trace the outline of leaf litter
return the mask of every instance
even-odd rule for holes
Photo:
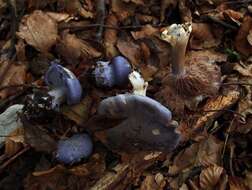
[[[171,189],[188,190],[192,189],[221,190],[247,190],[252,188],[252,153],[250,149],[252,141],[252,99],[251,95],[252,75],[252,26],[251,1],[207,0],[202,1],[152,0],[116,0],[100,1],[80,0],[67,1],[63,0],[29,1],[0,1],[0,114],[0,126],[1,152],[0,157],[1,189],[90,189],[94,190],[109,189],[155,189],[160,190]],[[123,99],[119,105],[113,103],[114,114],[108,109],[105,117],[97,114],[100,103],[106,98],[120,94],[127,95],[132,92],[132,87],[129,83],[122,87],[100,88],[96,85],[92,72],[98,61],[110,61],[117,56],[124,56],[130,63],[133,69],[139,72],[143,78],[137,85],[145,84],[147,96],[162,104],[172,112],[172,121],[164,126],[177,126],[176,131],[180,136],[179,144],[174,150],[160,152],[158,143],[153,146],[151,151],[146,149],[149,145],[141,130],[137,130],[137,120],[130,127],[135,130],[124,134],[125,138],[114,142],[121,142],[120,150],[111,148],[104,140],[114,127],[120,135],[119,127],[129,120],[129,113],[124,114]],[[51,63],[57,63],[64,67],[70,77],[79,79],[83,90],[82,99],[77,105],[69,105],[66,100],[58,111],[50,109],[50,97],[47,92],[51,90],[44,81],[44,76]],[[56,160],[57,143],[79,133],[87,133],[92,139],[94,148],[91,156],[68,165],[64,165]],[[176,61],[181,61],[177,55],[184,49],[183,59],[187,74],[191,75],[190,69],[195,70],[204,62],[204,70],[199,70],[207,84],[214,76],[209,74],[214,67],[219,69],[218,88],[215,93],[205,94],[209,89],[199,90],[201,83],[189,82],[182,77],[175,87],[170,85],[171,72],[176,74],[174,68]],[[173,45],[176,31],[164,37],[171,26],[183,26],[188,23],[193,27],[186,46]],[[124,139],[141,139],[135,147],[138,153],[127,151],[129,146],[134,146],[134,141],[123,144]],[[20,105],[22,110],[5,117],[11,106]],[[149,117],[145,123],[152,127],[163,121],[154,120]],[[141,117],[141,112],[154,111],[149,107],[137,110],[136,116]],[[155,128],[151,128],[152,135],[159,135],[160,131]],[[67,77],[64,84],[74,88]],[[189,96],[196,88],[197,96]],[[102,76],[110,75],[116,70],[111,66],[113,72],[106,73]],[[179,34],[175,40],[179,44]],[[118,117],[109,117],[109,113]],[[187,80],[193,80],[186,75]],[[58,73],[54,70],[56,78]]]

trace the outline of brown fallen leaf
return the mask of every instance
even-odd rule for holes
[[[229,189],[232,190],[249,190],[249,189],[245,184],[243,179],[236,177],[232,176],[234,177],[229,177]]]
[[[106,52],[106,56],[111,59],[113,57],[119,54],[117,49],[116,46],[118,30],[109,28],[106,28],[104,34],[104,43]],[[110,14],[109,16],[108,14],[106,21],[106,25],[117,27],[119,23],[118,24],[118,20],[114,14]]]
[[[235,39],[235,46],[238,51],[246,56],[248,56],[252,54],[252,46],[249,44],[247,36],[249,35],[249,31],[251,30],[252,24],[252,18],[250,16],[246,16],[243,20],[243,22],[241,26]]]
[[[28,0],[27,3],[28,8],[31,9],[42,9],[48,5],[49,4],[55,3],[57,0],[42,0],[44,1],[38,0]]]
[[[114,189],[123,190],[129,185],[127,184],[132,184],[135,178],[139,177],[144,170],[150,166],[155,162],[159,160],[163,157],[162,153],[155,153],[157,154],[140,152],[139,153],[138,155],[132,155],[130,156],[130,160],[116,165],[116,166],[112,168],[114,172],[106,172],[101,179],[98,180],[95,185],[90,188],[90,190],[103,190]]]
[[[211,31],[216,31],[216,29],[211,29],[213,28],[210,24],[202,23],[193,23],[192,29],[193,28],[192,32],[192,36],[190,40],[190,47],[193,49],[202,49],[216,47],[221,43],[221,39],[222,37],[221,32],[218,32],[218,36],[214,36],[216,35]]]
[[[56,43],[58,37],[57,24],[55,20],[54,20],[44,12],[37,10],[32,13],[32,14],[24,16],[22,20],[20,25],[19,30],[17,33],[18,37],[25,40],[28,44],[32,46],[39,51],[43,52],[44,53],[48,52],[52,46]]]
[[[49,153],[51,153],[56,150],[57,144],[56,140],[53,139],[46,131],[46,130],[35,124],[30,123],[25,117],[26,116],[22,116],[21,119],[22,122],[24,127],[24,135],[25,143],[29,145],[35,149],[37,151],[41,151]]]
[[[251,172],[247,171],[246,172],[246,176],[245,181],[246,185],[250,188],[248,189],[252,189],[252,172],[250,171]]]
[[[200,175],[200,187],[205,190],[215,190],[216,188],[217,183],[220,181],[221,177],[222,173],[223,175],[224,169],[222,167],[215,165],[213,165],[203,170]]]
[[[208,137],[201,141],[202,142],[192,144],[192,145],[184,150],[180,151],[178,155],[175,158],[173,163],[169,168],[169,172],[171,175],[175,175],[180,173],[181,172],[191,169],[194,167],[201,166],[205,166],[205,167],[220,163],[221,156],[221,152],[224,144],[213,136],[209,135]]]
[[[10,156],[12,156],[18,152],[18,151],[23,147],[21,146],[25,144],[24,139],[24,131],[23,127],[19,127],[21,128],[17,128],[17,129],[8,135],[10,136],[6,138],[5,143],[5,155]]]
[[[136,68],[141,62],[141,60],[142,56],[140,46],[135,43],[131,40],[130,39],[126,40],[120,39],[117,42],[117,47],[122,54],[127,58],[130,60],[131,64],[133,64]]]
[[[144,38],[150,37],[151,36],[159,31],[159,29],[155,28],[148,24],[144,26],[140,31],[132,32],[131,33],[134,39],[137,40]]]
[[[79,0],[74,0],[68,1],[62,0],[58,0],[57,4],[60,10],[65,11],[71,15],[78,15],[78,14],[83,17],[86,18],[92,18],[94,17],[93,13],[88,10],[87,10],[84,8]]]
[[[82,60],[79,59],[84,59],[84,60],[88,59],[97,58],[101,56],[101,53],[97,50],[94,48],[87,42],[83,40],[76,37],[76,35],[72,34],[64,34],[59,44],[57,44],[57,50],[59,53],[68,63],[75,64]]]
[[[92,99],[88,96],[86,96],[79,104],[71,106],[64,106],[62,109],[62,113],[68,118],[74,121],[78,124],[80,125],[84,123],[83,122],[87,121],[89,114],[92,102]]]
[[[222,111],[220,110],[224,110],[228,109],[238,101],[240,92],[236,91],[230,91],[225,95],[219,95],[218,97],[210,99],[204,106],[203,109],[205,112],[202,113],[202,115],[196,122],[193,126],[192,133],[191,135],[195,137],[197,137],[199,131],[205,126],[207,122],[215,120],[215,118],[216,118],[221,115]]]
[[[159,190],[163,190],[164,187],[163,186],[159,186],[156,182],[155,180],[155,176],[153,175],[147,175],[143,181],[141,185],[140,190],[154,190],[152,189]]]
[[[26,79],[26,66],[22,64],[22,65],[15,64],[8,60],[0,60],[0,77],[1,75],[0,87],[11,85],[21,85],[25,83]],[[15,94],[18,90],[22,89],[22,87],[18,88],[8,88],[1,90],[0,91],[0,99],[3,99],[7,97],[8,96]]]
[[[111,11],[116,14],[117,17],[119,21],[123,21],[130,16],[134,15],[135,11],[136,5],[132,3],[126,3],[122,0],[111,0]]]
[[[167,10],[170,9],[170,11],[176,7],[178,2],[178,0],[162,0],[161,3],[160,18],[160,19],[162,23],[165,19],[165,15]]]

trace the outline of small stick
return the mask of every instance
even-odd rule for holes
[[[103,35],[104,27],[101,27],[104,25],[105,21],[106,11],[105,0],[96,0],[96,22],[100,24],[100,26],[98,28],[96,36],[98,41],[100,41],[101,40]]]
[[[7,166],[11,163],[18,157],[28,151],[30,148],[31,147],[27,146],[23,148],[23,149],[13,156],[8,160],[0,166],[0,173],[2,173]]]

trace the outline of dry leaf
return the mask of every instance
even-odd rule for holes
[[[104,34],[104,43],[106,51],[106,56],[111,59],[113,57],[119,54],[117,49],[116,46],[118,30],[109,28],[106,28]],[[117,27],[118,25],[118,21],[115,15],[113,14],[109,14],[106,20],[106,25]]]
[[[150,25],[145,25],[140,31],[132,32],[131,33],[134,39],[137,40],[144,38],[150,37],[151,36],[160,30],[156,28],[155,28]]]
[[[224,170],[223,168],[216,165],[213,165],[203,170],[200,175],[200,185],[202,189],[207,190],[215,190],[217,184],[220,180]]]
[[[218,36],[215,36],[213,32],[212,31],[212,27],[210,24],[202,23],[193,23],[192,28],[193,28],[192,32],[192,36],[190,40],[190,47],[193,49],[202,49],[216,47],[220,44],[221,40],[221,32],[218,32]]]
[[[166,11],[168,11],[169,8],[170,10],[170,11],[176,7],[178,2],[178,0],[162,0],[161,3],[160,18],[160,19],[162,23],[165,19]]]
[[[206,124],[208,122],[212,120],[212,122],[216,118],[222,113],[221,110],[225,110],[229,108],[238,101],[240,92],[236,91],[230,91],[226,94],[228,95],[219,95],[218,97],[210,99],[204,106],[202,110],[209,111],[211,112],[206,112],[202,113],[202,116],[198,119],[196,123],[193,127],[193,131],[195,131],[195,135],[197,136],[198,131],[203,128]],[[211,111],[212,110],[218,110],[216,111]],[[219,110],[221,111],[218,111]]]
[[[15,154],[19,151],[23,144],[25,144],[24,141],[24,131],[23,127],[19,127],[21,128],[17,128],[17,129],[8,135],[10,136],[6,138],[5,143],[5,155],[9,156],[13,156]]]
[[[76,122],[76,123],[80,125],[84,123],[83,122],[87,121],[89,115],[92,102],[92,99],[88,96],[86,96],[79,104],[71,106],[72,107],[66,106],[62,108],[62,113],[68,118]]]
[[[64,34],[60,44],[57,45],[57,49],[64,59],[69,63],[75,64],[79,62],[80,60],[78,59],[88,59],[97,58],[101,56],[101,53],[94,48],[87,42],[78,38],[73,34]]]
[[[130,3],[126,3],[122,1],[124,0],[111,0],[111,11],[114,12],[119,20],[120,21],[122,21],[129,17],[129,16],[134,15],[135,11],[135,6],[136,8],[135,4]]]
[[[0,77],[1,75],[0,87],[4,86],[13,85],[21,85],[25,83],[26,79],[26,66],[24,65],[20,65],[10,62],[12,61],[6,60],[0,60]],[[0,90],[0,99],[3,99],[14,94],[19,90],[23,88],[5,88],[7,89]]]
[[[245,185],[243,180],[237,177],[229,177],[229,186],[230,190],[249,190],[249,188]]]
[[[246,16],[243,20],[243,22],[235,39],[235,46],[238,51],[243,54],[247,56],[251,55],[252,53],[252,47],[249,43],[247,37],[251,28],[252,28],[252,18],[250,16]]]
[[[127,41],[120,39],[117,42],[117,47],[122,54],[127,58],[130,60],[131,64],[135,65],[133,66],[138,66],[141,62],[141,56],[142,58],[140,46],[136,44],[132,41],[129,40]]]
[[[37,10],[32,13],[32,14],[24,16],[22,20],[19,28],[19,32],[17,32],[17,34],[20,38],[24,39],[27,43],[37,49],[37,50],[45,53],[49,51],[52,46],[56,43],[58,37],[57,24],[55,20],[54,20],[49,16],[45,13]]]
[[[200,141],[199,148],[197,158],[197,165],[202,165],[206,167],[207,166],[213,165],[217,164],[217,165],[221,163],[221,157],[223,145],[224,143],[213,136],[211,134],[207,139],[201,142]]]
[[[147,176],[146,176],[141,185],[140,190],[154,190],[152,189],[158,190],[162,188],[158,186],[155,181],[155,177],[153,175],[149,175]]]
[[[250,189],[252,189],[252,172],[247,171],[246,174],[245,182],[246,184],[249,188]]]

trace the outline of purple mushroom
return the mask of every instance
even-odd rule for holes
[[[118,86],[120,87],[124,85],[128,82],[128,75],[130,74],[131,70],[131,66],[128,61],[128,60],[121,56],[115,56],[111,61],[111,63],[102,61],[97,62],[97,65],[93,73],[97,86],[101,87],[105,87],[110,88],[114,86]]]
[[[123,121],[118,125],[102,132],[105,133],[105,144],[112,149],[127,151],[132,151],[147,150],[168,152],[174,149],[179,144],[180,135],[176,131],[176,126],[173,124],[171,111],[155,100],[140,94],[134,94],[122,94],[112,97],[107,98],[100,103],[98,109],[98,116],[109,119],[123,119]],[[135,89],[139,90],[139,89],[142,84],[142,89],[146,89],[147,84],[140,80],[140,78],[135,71],[130,75],[130,79]],[[144,94],[144,90],[142,90],[142,94]]]
[[[80,161],[81,159],[88,158],[92,153],[93,148],[93,144],[91,138],[86,134],[77,134],[75,135],[74,135],[70,138],[66,140],[60,140],[58,143],[56,155],[56,159],[61,162],[65,164],[73,164]]]
[[[48,86],[52,89],[47,93],[53,98],[52,101],[52,109],[58,109],[61,103],[62,104],[65,100],[69,106],[80,102],[82,95],[82,88],[79,81],[76,77],[71,71],[66,68],[61,66],[54,61],[52,65],[50,66],[45,75],[45,81]]]

